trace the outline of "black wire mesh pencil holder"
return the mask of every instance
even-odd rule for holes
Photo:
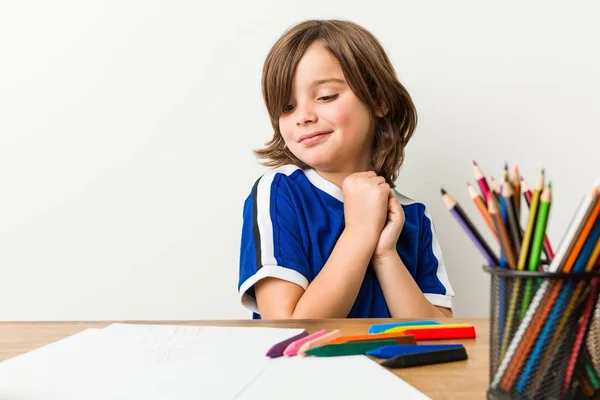
[[[597,312],[600,289],[600,271],[575,273],[532,271],[520,271],[497,267],[483,266],[484,270],[491,275],[490,330],[490,360],[488,399],[581,399],[600,398],[600,320]]]

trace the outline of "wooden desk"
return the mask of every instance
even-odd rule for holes
[[[245,326],[294,327],[307,329],[310,333],[323,328],[330,330],[340,329],[343,334],[352,334],[367,333],[369,325],[376,323],[389,323],[395,320],[371,319],[341,319],[337,320],[301,320],[279,321],[225,320],[197,321],[116,321],[94,322],[0,322],[0,362],[50,343],[88,328],[102,328],[113,322],[136,323],[159,323],[180,325]],[[477,338],[452,342],[463,342],[470,358],[464,361],[405,369],[392,369],[395,374],[433,399],[480,399],[485,398],[489,380],[489,332],[488,319],[438,319],[443,323],[470,323],[476,327]]]

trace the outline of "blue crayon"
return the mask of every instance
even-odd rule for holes
[[[390,329],[401,326],[407,326],[430,325],[439,325],[440,323],[435,321],[429,320],[424,320],[420,321],[413,321],[401,322],[385,324],[374,324],[369,327],[369,334],[381,333]]]
[[[367,355],[379,358],[386,359],[401,355],[422,353],[426,352],[444,350],[462,348],[463,344],[434,344],[432,345],[426,344],[420,345],[393,345],[383,346],[376,349],[370,350],[365,353]]]

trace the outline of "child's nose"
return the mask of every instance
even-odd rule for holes
[[[307,124],[316,122],[318,118],[317,117],[316,113],[312,110],[305,107],[305,108],[301,109],[299,113],[298,112],[297,125],[299,126]]]

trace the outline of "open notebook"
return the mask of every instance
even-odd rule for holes
[[[321,399],[391,396],[404,399],[426,399],[427,397],[390,372],[364,356],[333,357],[329,358],[299,357],[268,359],[265,355],[268,348],[275,343],[300,333],[303,329],[118,324],[114,324],[102,329],[89,329],[30,352],[0,363],[0,400],[71,399],[212,399],[216,400]]]

